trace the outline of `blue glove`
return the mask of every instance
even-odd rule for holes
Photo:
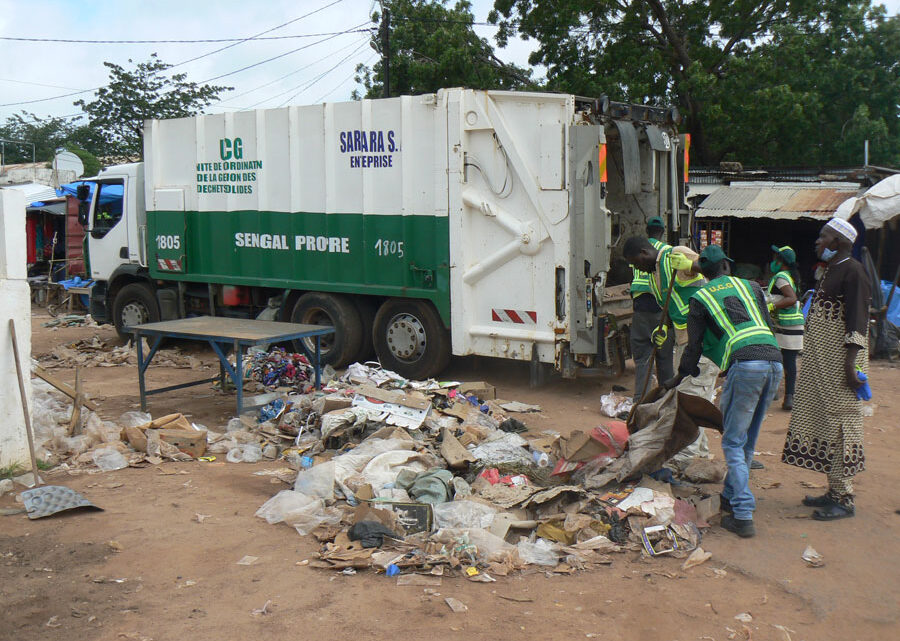
[[[856,395],[859,400],[868,401],[872,399],[872,394],[870,386],[867,381],[868,379],[867,375],[857,368],[857,376],[858,380],[863,381],[863,385],[856,390]]]

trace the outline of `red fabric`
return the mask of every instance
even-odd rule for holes
[[[27,257],[26,261],[28,264],[32,264],[36,262],[36,238],[37,220],[31,216],[26,217],[26,241]]]

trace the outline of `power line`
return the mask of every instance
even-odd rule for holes
[[[292,54],[298,51],[308,48],[335,38],[341,35],[354,32],[370,21],[366,21],[335,35],[327,37],[312,43],[307,44],[284,53],[278,55],[243,67],[230,72],[215,76],[202,81],[198,84],[203,84],[245,71]]]
[[[279,29],[322,11],[343,1],[344,0],[333,0],[332,2],[315,10],[269,29],[262,31],[242,40],[238,41],[215,50],[175,64],[171,67],[177,67],[201,59],[228,49],[250,40]]]
[[[290,102],[302,93],[306,91],[317,83],[354,55],[368,43],[364,41],[360,46],[332,67],[321,74],[316,78],[305,86],[299,91],[288,98],[277,106],[280,107]]]
[[[192,44],[232,42],[237,43],[257,40],[262,41],[306,38],[340,34],[345,32],[323,32],[318,33],[240,38],[192,39],[135,40],[88,40],[70,39],[6,37],[0,36],[0,40],[11,41],[51,43],[94,44]]]
[[[272,28],[258,33],[251,37],[216,50],[172,65],[166,69],[170,69],[219,52],[256,37],[287,25],[343,1],[344,0],[335,0],[329,4],[314,11]],[[286,53],[237,70],[200,82],[203,84],[219,78],[225,77],[285,56],[295,52],[342,35],[365,25],[368,21],[352,28],[307,45],[302,46]],[[0,104],[0,107],[20,106],[56,100],[84,94],[99,90],[103,86],[39,99]]]
[[[227,101],[232,101],[237,98],[244,96],[266,87],[272,85],[309,68],[328,58],[338,54],[345,50],[358,44],[358,41],[354,41],[317,59],[303,66],[273,80],[238,94],[231,95],[226,99],[219,100],[212,104],[221,104]],[[280,96],[288,92],[283,92],[265,100]]]
[[[355,67],[352,73],[332,89],[323,95],[313,102],[313,104],[317,104],[336,91],[342,86],[349,80],[353,78],[357,72]],[[371,56],[362,63],[364,65],[368,65],[378,54],[374,52]]]
[[[61,89],[70,90],[74,90],[74,88],[63,86],[41,83],[11,79],[0,78],[0,81],[5,82],[38,86]]]

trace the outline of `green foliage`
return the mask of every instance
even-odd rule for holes
[[[900,162],[900,73],[900,17],[886,18],[883,6],[873,8],[870,1],[808,0],[706,0],[695,2],[676,0],[496,0],[490,19],[500,26],[497,37],[500,46],[516,34],[539,42],[529,62],[547,66],[547,88],[585,95],[607,94],[613,99],[660,104],[677,104],[686,117],[686,128],[692,135],[692,153],[697,164],[713,164],[723,160],[738,160],[745,164],[818,165],[861,164],[863,139],[870,139],[872,163],[893,164]]]
[[[39,162],[52,160],[57,148],[63,147],[72,135],[74,128],[70,121],[62,118],[51,118],[41,119],[24,111],[8,117],[5,123],[0,126],[0,138],[35,143],[35,160]],[[12,145],[5,144],[6,156],[3,161],[8,164],[32,162],[32,149],[30,144]]]
[[[444,87],[464,87],[482,89],[509,89],[534,86],[529,71],[504,63],[496,56],[490,43],[476,34],[472,25],[474,19],[471,9],[471,3],[466,0],[458,0],[452,8],[448,8],[446,0],[392,0],[384,3],[384,8],[390,12],[390,92],[392,96],[430,93]],[[371,68],[364,65],[358,65],[356,81],[365,87],[364,97],[383,97],[384,77],[383,61],[379,60]],[[371,47],[382,55],[381,29],[372,36]],[[372,20],[380,24],[381,16],[376,12]],[[354,92],[354,99],[362,97],[359,92]]]
[[[218,99],[219,94],[233,88],[213,85],[203,85],[186,81],[186,74],[164,75],[171,65],[160,61],[155,53],[149,61],[135,64],[131,71],[113,63],[103,62],[109,70],[109,84],[97,91],[92,101],[80,100],[75,102],[88,116],[88,126],[101,137],[105,155],[122,155],[137,159],[141,158],[144,120],[185,117],[201,113],[204,108]]]
[[[10,478],[21,475],[24,471],[24,468],[19,464],[12,464],[12,465],[0,467],[0,479]]]
[[[80,158],[84,166],[84,176],[87,177],[94,176],[98,174],[101,168],[101,164],[99,160],[96,156],[72,143],[66,143],[66,149]]]

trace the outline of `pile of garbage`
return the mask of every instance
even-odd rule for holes
[[[55,347],[50,353],[40,355],[38,359],[41,365],[46,368],[103,367],[112,367],[124,365],[137,366],[136,350],[131,344],[121,345],[110,344],[96,336],[81,339]],[[198,359],[183,352],[180,348],[175,347],[168,349],[159,349],[150,367],[166,367],[184,369],[196,369],[200,364]],[[144,356],[149,353],[150,347],[146,339],[143,339]]]
[[[69,470],[156,465],[168,460],[212,460],[220,455],[233,464],[283,459],[283,467],[255,472],[273,476],[292,487],[279,492],[261,506],[256,515],[272,524],[283,523],[320,542],[319,553],[309,565],[350,573],[369,568],[413,582],[416,576],[459,573],[476,582],[530,568],[569,574],[612,563],[611,553],[640,549],[649,556],[685,556],[700,545],[701,531],[718,512],[718,495],[676,480],[664,464],[698,437],[701,426],[721,428],[721,414],[704,399],[658,389],[635,409],[631,424],[611,419],[586,432],[577,430],[564,436],[548,429],[537,433],[526,425],[530,414],[542,410],[536,405],[497,398],[495,387],[483,382],[410,381],[372,364],[353,363],[342,377],[327,376],[323,391],[309,389],[310,368],[303,358],[278,348],[254,354],[244,389],[266,390],[266,404],[254,414],[233,418],[219,432],[194,423],[179,413],[153,419],[148,413],[128,412],[113,423],[88,412],[73,431],[69,404],[52,388],[35,380],[34,419],[41,458]],[[704,474],[716,471],[712,461],[696,461]]]
[[[480,582],[533,566],[557,573],[570,573],[611,563],[610,553],[641,549],[649,555],[686,555],[700,544],[701,530],[718,510],[717,496],[705,496],[695,485],[663,483],[648,475],[697,437],[700,424],[716,428],[716,408],[695,405],[672,390],[636,412],[643,426],[632,434],[624,422],[612,420],[586,433],[578,430],[565,437],[549,430],[533,435],[523,421],[539,406],[497,399],[495,388],[485,383],[408,381],[391,372],[357,362],[340,380],[330,381],[324,391],[275,399],[259,411],[257,431],[272,439],[284,439],[281,455],[296,473],[292,489],[282,490],[261,506],[256,515],[272,524],[283,523],[320,542],[319,554],[309,565],[351,573],[366,568],[402,575],[458,573]]]

